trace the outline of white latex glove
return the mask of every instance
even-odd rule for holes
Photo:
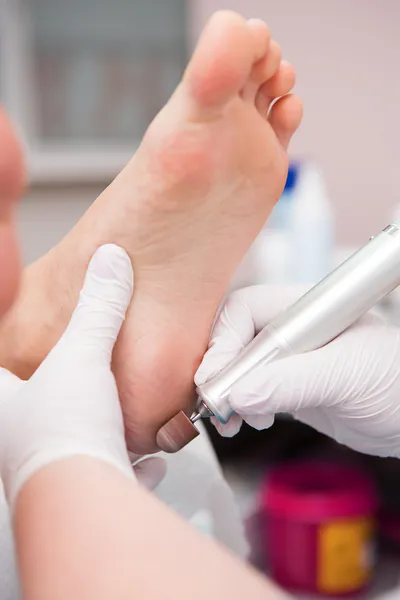
[[[259,430],[272,426],[276,413],[287,413],[353,449],[372,455],[400,457],[400,330],[369,313],[332,342],[320,349],[300,355],[294,355],[256,369],[241,380],[230,391],[229,402],[236,413],[225,426],[212,419],[221,435],[232,436],[240,429],[242,419]],[[271,286],[255,286],[234,292],[228,299],[215,325],[209,347],[195,377],[197,385],[205,382],[236,356],[267,323],[304,293],[306,289],[286,288]]]
[[[51,462],[77,455],[90,456],[104,461],[114,466],[129,477],[135,479],[125,442],[123,421],[115,379],[110,368],[112,351],[132,295],[133,277],[131,262],[125,251],[110,243],[100,248],[91,260],[77,307],[63,336],[28,382],[22,381],[4,369],[0,369],[0,473],[9,503],[13,504],[21,487],[38,470]],[[164,468],[162,459],[150,459],[139,464],[137,471],[149,487],[162,477]]]

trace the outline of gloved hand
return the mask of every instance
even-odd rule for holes
[[[290,413],[296,418],[355,450],[378,456],[400,457],[400,329],[386,323],[376,316],[368,314],[332,342],[320,349],[300,355],[294,355],[255,369],[232,387],[228,401],[236,413],[225,426],[212,419],[222,435],[233,436],[239,429],[243,419],[258,430],[272,426],[276,413]],[[196,385],[204,383],[235,357],[270,320],[300,297],[307,290],[270,286],[255,286],[234,292],[228,299],[215,325],[209,347],[195,377]]]
[[[89,266],[77,307],[63,336],[28,382],[22,381],[4,369],[0,369],[0,473],[8,500],[12,504],[25,481],[36,471],[45,465],[58,460],[78,455],[91,456],[113,465],[130,478],[135,478],[125,442],[123,420],[115,380],[110,367],[112,351],[132,295],[133,277],[131,262],[124,250],[112,244],[102,247],[96,252]],[[149,487],[161,479],[164,473],[164,461],[156,458],[139,464],[137,472]]]

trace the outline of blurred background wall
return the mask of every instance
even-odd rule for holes
[[[30,189],[20,207],[20,228],[25,262],[30,262],[45,252],[65,234],[128,160],[137,147],[148,124],[163,105],[179,81],[186,62],[187,50],[187,0],[70,0],[63,2],[48,0],[0,0],[0,98],[11,114],[24,139],[27,149],[31,182]]]
[[[316,159],[323,167],[336,217],[338,244],[349,246],[359,243],[384,225],[400,195],[400,121],[397,110],[400,93],[400,76],[398,72],[400,3],[395,0],[339,0],[324,2],[317,0],[127,0],[90,0],[56,3],[51,0],[0,0],[0,97],[10,108],[17,123],[27,136],[33,185],[20,208],[20,225],[25,261],[30,262],[47,250],[66,233],[133,152],[148,121],[163,103],[178,80],[188,53],[209,15],[218,8],[234,8],[249,17],[261,17],[267,20],[274,36],[282,45],[285,57],[293,62],[298,72],[297,92],[304,98],[305,112],[304,122],[292,145],[292,156]]]

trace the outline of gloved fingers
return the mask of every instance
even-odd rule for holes
[[[63,338],[73,335],[79,335],[79,347],[90,347],[110,355],[122,324],[131,299],[133,288],[133,272],[130,258],[123,249],[113,244],[108,244],[99,248],[94,255],[89,265],[77,307],[74,312],[71,321]]]
[[[290,306],[310,289],[311,285],[270,285],[258,285],[252,286],[235,291],[232,295],[234,302],[240,302],[250,313],[254,328],[256,334],[262,329],[274,318],[284,310]]]
[[[216,417],[212,417],[211,421],[221,436],[230,438],[235,436],[241,428],[243,422],[241,417],[237,414],[233,414],[229,420],[226,424],[221,423]]]
[[[244,418],[245,422],[253,428],[258,430],[262,430],[270,428],[274,424],[275,418],[275,414],[266,413],[262,415],[251,415]]]
[[[336,379],[331,377],[335,367],[335,363],[327,347],[316,351],[288,357],[257,368],[241,379],[231,388],[228,400],[233,410],[245,419],[271,414],[284,413],[293,413],[302,409],[319,407],[324,403],[328,405],[334,400],[333,395],[332,382]]]
[[[134,471],[138,481],[143,486],[150,490],[154,490],[159,485],[166,475],[167,469],[167,464],[165,460],[159,457],[151,457],[149,458],[145,458],[140,460],[133,465]]]
[[[0,367],[0,403],[5,401],[13,397],[22,387],[26,382],[20,379],[15,375],[7,370]]]
[[[208,349],[201,363],[195,376],[195,385],[201,385],[215,375],[237,355],[269,321],[299,298],[308,289],[303,287],[287,287],[268,285],[258,285],[234,291],[227,299],[214,326]]]
[[[273,414],[255,415],[247,416],[243,419],[239,414],[234,413],[226,424],[221,423],[217,418],[213,417],[211,421],[222,437],[234,437],[240,430],[244,419],[248,425],[258,430],[261,430],[269,428],[273,425],[275,418]]]
[[[243,345],[237,345],[229,348],[225,347],[224,341],[221,340],[221,343],[217,343],[206,352],[198,369],[194,377],[195,386],[200,386],[217,374],[238,355],[243,348]]]
[[[209,348],[204,357],[196,373],[194,378],[196,385],[201,385],[207,381],[216,374],[238,354],[251,340],[255,335],[254,325],[251,312],[247,306],[241,302],[237,292],[233,292],[227,299],[215,323],[209,344]]]

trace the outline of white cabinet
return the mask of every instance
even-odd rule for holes
[[[55,175],[56,171],[88,173],[102,168],[112,170],[129,155],[148,124],[167,99],[179,80],[186,62],[186,0],[0,0],[0,97],[20,128],[28,146],[34,175]]]

